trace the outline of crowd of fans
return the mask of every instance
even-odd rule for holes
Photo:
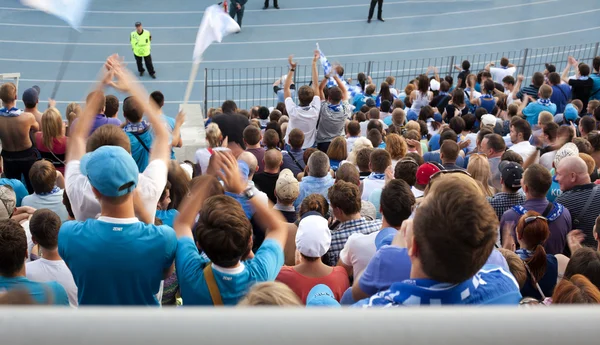
[[[402,305],[506,304],[600,304],[600,254],[598,250],[600,139],[600,56],[590,66],[570,58],[561,75],[552,64],[533,75],[529,86],[508,59],[488,64],[481,72],[471,72],[469,60],[461,64],[456,82],[451,75],[441,78],[434,66],[400,90],[391,76],[378,86],[362,73],[357,76],[358,85],[345,78],[341,65],[319,80],[319,53],[314,54],[311,86],[292,87],[296,64],[290,57],[289,73],[275,85],[283,100],[271,109],[260,105],[245,111],[229,100],[206,114],[206,147],[197,150],[194,161],[176,162],[173,148],[182,146],[180,131],[186,116],[166,117],[161,110],[165,98],[158,90],[149,95],[116,55],[108,58],[101,77],[82,108],[75,104],[68,105],[65,122],[53,102],[42,114],[37,108],[40,88],[29,88],[22,94],[25,110],[16,108],[17,90],[11,82],[0,86],[0,139],[2,144],[3,176],[0,180],[0,289],[6,290],[0,301],[11,304],[194,306],[252,305],[380,307]],[[109,86],[130,96],[121,101],[103,91]],[[120,109],[126,122],[117,118]]]

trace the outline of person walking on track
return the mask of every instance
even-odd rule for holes
[[[143,29],[141,22],[136,22],[135,24],[136,30],[131,33],[130,37],[130,41],[135,58],[138,70],[140,76],[143,76],[144,72],[145,72],[142,60],[143,59],[150,75],[154,79],[156,78],[151,56],[151,41],[152,37],[150,31]]]
[[[241,29],[242,25],[242,21],[244,13],[245,5],[247,1],[248,0],[231,0],[230,3],[229,10],[229,14],[231,17],[235,19],[237,14],[237,22]]]
[[[384,22],[384,20],[382,17],[382,10],[383,0],[371,0],[370,8],[369,10],[368,21],[366,22],[370,23],[372,19],[374,12],[375,6],[377,3],[378,7],[378,14],[377,19],[382,22]]]
[[[278,2],[278,0],[273,0],[273,4],[275,9],[279,9]],[[264,6],[263,9],[268,9],[269,7],[269,0],[265,0]]]

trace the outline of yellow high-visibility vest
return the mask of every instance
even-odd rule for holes
[[[135,56],[144,57],[150,55],[150,43],[151,45],[150,39],[151,35],[148,30],[143,30],[142,34],[138,34],[137,31],[133,31],[130,36],[130,40],[133,52]]]

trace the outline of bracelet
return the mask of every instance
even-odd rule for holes
[[[294,68],[290,68],[290,71],[293,72],[296,70]]]

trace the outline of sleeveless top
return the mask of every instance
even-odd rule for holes
[[[496,103],[496,102],[494,98],[493,97],[489,98],[486,98],[483,94],[480,98],[480,106],[485,109],[490,114],[492,114],[494,107],[495,109]]]
[[[412,104],[411,109],[418,114],[423,106],[429,105],[430,102],[428,93],[423,93],[419,91],[417,91],[417,96],[415,100],[414,100]]]

